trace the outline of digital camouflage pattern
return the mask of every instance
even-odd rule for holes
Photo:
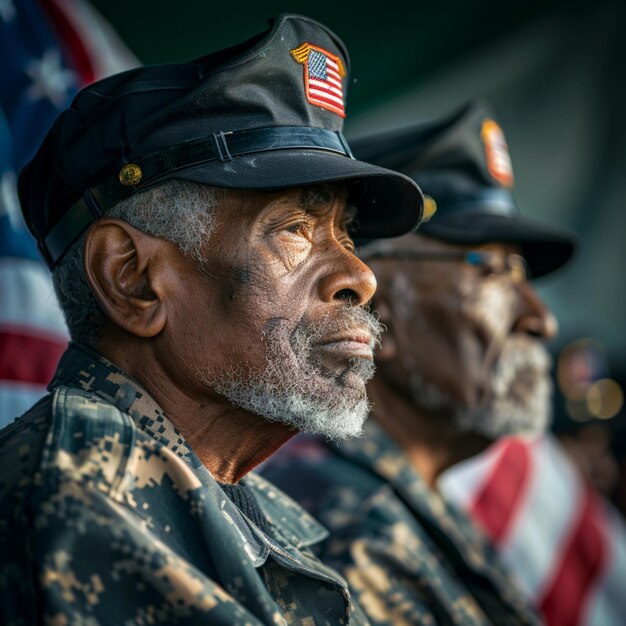
[[[147,392],[112,363],[83,347],[72,344],[62,359],[48,396],[0,433],[0,620],[4,626],[30,625],[71,626],[168,624],[255,625],[367,624],[359,607],[353,607],[344,580],[314,557],[309,548],[328,534],[310,515],[259,476],[250,473],[239,483],[256,505],[256,524],[236,506],[206,469]]]
[[[281,449],[263,468],[263,475],[297,500],[330,530],[329,538],[314,548],[324,562],[340,571],[347,579],[354,597],[373,624],[400,626],[414,625],[497,626],[538,625],[541,621],[515,588],[509,577],[499,566],[493,549],[465,515],[444,500],[439,493],[430,489],[411,465],[402,450],[371,418],[363,436],[336,444],[314,437],[301,435]]]

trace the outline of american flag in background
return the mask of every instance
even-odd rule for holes
[[[626,622],[626,525],[620,514],[585,482],[559,442],[550,434],[535,439],[505,438],[482,453],[448,469],[440,478],[438,485],[444,495],[468,513],[490,538],[522,589],[544,615],[548,626],[624,626]]]
[[[33,155],[57,115],[67,106],[78,89],[96,79],[137,65],[137,61],[105,21],[90,5],[78,0],[0,0],[0,354],[0,428],[26,410],[43,394],[67,342],[67,331],[53,291],[49,271],[41,261],[33,239],[23,223],[16,192],[16,177],[21,168]]]
[[[321,48],[308,43],[305,43],[291,51],[292,56],[300,63],[304,64],[304,75],[305,93],[308,101],[312,104],[317,105],[332,111],[345,118],[345,113],[342,80],[345,75],[345,70],[341,61],[338,57]]]

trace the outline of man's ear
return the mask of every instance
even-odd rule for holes
[[[87,233],[83,259],[85,273],[89,284],[107,317],[115,324],[132,334],[142,337],[154,337],[161,332],[166,322],[166,312],[160,288],[160,275],[162,244],[160,240],[142,232],[119,219],[104,218],[97,221]]]
[[[375,360],[381,363],[387,361],[394,359],[397,353],[397,343],[395,335],[395,329],[393,319],[392,311],[388,303],[384,294],[377,293],[372,301],[373,309],[377,311],[379,315],[379,321],[386,326],[386,331],[382,333],[381,340],[381,345],[377,350],[375,356]]]

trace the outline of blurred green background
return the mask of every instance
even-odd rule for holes
[[[346,43],[351,54],[353,83],[349,95],[351,113],[355,115],[373,105],[385,101],[396,92],[402,91],[406,84],[438,72],[441,66],[482,48],[490,42],[512,35],[522,26],[553,10],[567,12],[576,11],[577,3],[531,0],[515,5],[483,0],[472,2],[457,0],[432,1],[416,3],[395,1],[375,4],[321,0],[314,2],[258,2],[252,3],[179,0],[173,2],[164,0],[127,2],[123,0],[96,0],[91,3],[113,24],[119,34],[143,63],[151,63],[187,60],[236,43],[262,30],[268,18],[282,12],[300,13],[319,20],[336,32]]]

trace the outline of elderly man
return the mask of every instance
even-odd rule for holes
[[[351,233],[397,235],[415,228],[421,215],[421,194],[412,179],[353,159],[341,133],[349,58],[342,42],[324,26],[303,16],[281,15],[262,33],[241,44],[188,63],[144,67],[108,78],[85,89],[57,120],[35,157],[20,175],[19,190],[23,213],[50,268],[73,340],[44,399],[0,434],[0,620],[4,624],[328,624],[365,623],[342,578],[313,557],[309,547],[325,537],[325,530],[295,504],[250,470],[301,429],[340,438],[358,433],[369,408],[364,385],[372,373],[372,351],[380,326],[364,306],[374,294],[375,278],[354,254]]]
[[[549,408],[549,363],[543,343],[556,332],[556,321],[527,280],[548,273],[563,264],[573,251],[571,239],[519,216],[511,195],[512,171],[504,137],[487,104],[476,100],[446,120],[359,141],[360,153],[415,177],[426,195],[424,232],[388,241],[372,242],[362,247],[362,256],[370,262],[380,286],[373,301],[387,330],[377,355],[378,372],[368,387],[374,408],[363,437],[338,446],[313,437],[296,440],[269,462],[265,475],[297,498],[332,531],[331,538],[319,548],[322,559],[342,570],[374,624],[420,624],[495,625],[536,623],[536,616],[497,563],[493,549],[466,516],[444,499],[436,488],[436,480],[445,469],[478,452],[506,433],[544,430]]]

